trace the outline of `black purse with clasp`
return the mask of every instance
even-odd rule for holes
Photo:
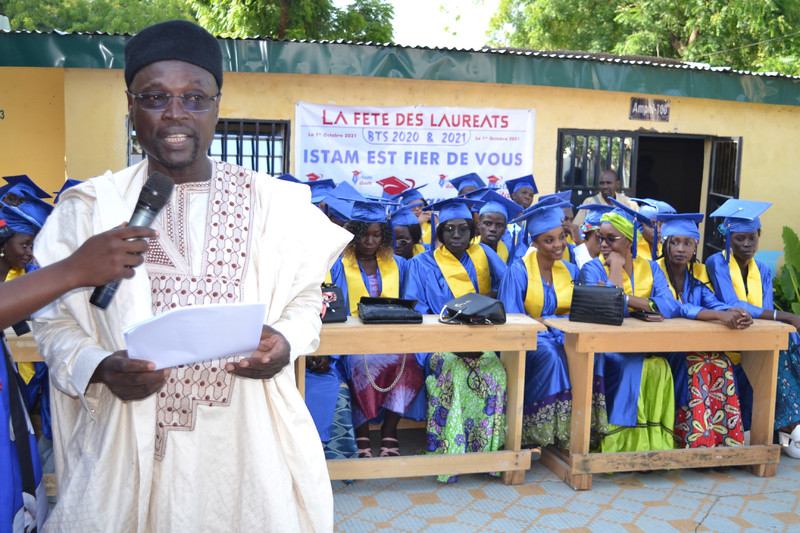
[[[570,309],[569,320],[576,322],[584,322],[618,326],[622,324],[624,315],[625,297],[623,289],[611,286],[577,284],[573,285],[573,292]]]
[[[478,324],[488,325],[495,324],[504,324],[506,320],[506,315],[503,303],[493,298],[476,293],[468,293],[446,303],[440,313],[439,321],[444,323],[467,324],[473,325]]]

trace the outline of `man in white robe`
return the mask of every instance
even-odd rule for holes
[[[218,112],[222,68],[217,41],[199,27],[175,20],[146,28],[125,46],[129,109],[148,159],[123,171],[94,178],[66,192],[34,244],[39,261],[45,265],[67,256],[90,236],[128,220],[147,175],[157,169],[177,182],[171,198],[153,226],[160,236],[151,242],[143,268],[123,283],[105,311],[88,304],[91,289],[75,290],[37,314],[33,324],[38,347],[50,368],[58,497],[45,531],[330,531],[333,527],[333,500],[322,448],[312,420],[295,385],[292,361],[318,346],[321,280],[352,235],[330,223],[311,202],[308,188],[206,158]],[[258,302],[267,304],[261,346],[250,358],[218,360],[156,372],[149,362],[127,359],[121,328],[174,307],[207,303]],[[166,94],[167,104],[161,107],[145,90]],[[213,100],[206,110],[187,100]]]

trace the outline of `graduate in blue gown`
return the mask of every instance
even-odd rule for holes
[[[427,420],[427,453],[432,454],[445,454],[495,451],[501,449],[505,441],[505,413],[506,375],[505,368],[494,351],[462,353],[441,352],[433,354],[426,362]],[[504,261],[488,245],[472,243],[476,231],[470,208],[476,201],[454,197],[429,206],[430,211],[438,211],[440,221],[434,231],[441,245],[435,250],[418,255],[410,260],[405,297],[419,300],[416,307],[422,314],[439,314],[444,304],[456,297],[471,293],[494,295],[506,270]],[[440,476],[441,481],[455,481],[456,477]]]
[[[483,244],[474,244],[470,241],[476,236],[476,230],[469,207],[474,201],[458,198],[454,198],[433,204],[424,209],[438,212],[439,222],[435,230],[436,237],[443,243],[435,249],[416,256],[409,261],[405,297],[417,300],[416,309],[424,314],[439,314],[446,303],[456,297],[472,292],[494,296],[506,269],[506,264],[492,249]]]
[[[529,174],[521,177],[505,181],[506,187],[512,200],[524,209],[529,208],[533,203],[534,196],[538,191],[533,175]],[[526,253],[530,243],[529,238],[529,233],[525,230],[524,223],[518,224],[508,224],[508,230],[511,239],[512,255],[516,258],[522,257]]]
[[[664,357],[640,354],[598,353],[597,372],[603,374],[610,434],[603,439],[601,446],[603,451],[636,451],[674,448],[673,430],[674,426],[674,392],[671,371]],[[624,288],[627,298],[626,317],[629,310],[658,311],[666,318],[679,316],[680,311],[678,303],[672,296],[665,276],[656,263],[636,256],[636,249],[631,247],[638,237],[634,222],[639,213],[613,200],[616,209],[601,216],[602,223],[598,232],[601,242],[601,255],[584,265],[581,271],[581,281],[588,285],[605,284]],[[641,222],[651,224],[650,220],[642,217]]]
[[[352,411],[359,457],[372,457],[368,422],[381,422],[381,456],[399,456],[397,425],[402,416],[424,419],[424,396],[420,398],[424,380],[422,367],[414,354],[397,354],[367,354],[347,355],[345,362],[347,376],[353,400]],[[349,218],[345,226],[355,236],[331,270],[332,281],[343,289],[347,309],[353,315],[358,314],[357,305],[362,297],[402,297],[406,278],[406,260],[394,254],[392,230],[388,222],[384,204],[376,202],[355,201],[348,203],[331,200],[329,205]]]
[[[672,368],[675,388],[676,410],[675,432],[680,447],[742,446],[744,434],[739,400],[734,381],[734,366],[724,352],[690,352],[670,354],[667,357]],[[698,224],[705,217],[699,213],[681,214],[657,214],[657,221],[662,222],[663,256],[657,262],[667,278],[671,292],[680,305],[680,316],[692,320],[720,321],[732,329],[744,329],[752,324],[752,317],[745,311],[720,302],[708,284],[703,265],[695,261],[700,235]]]
[[[566,201],[553,204],[535,205],[524,212],[514,222],[525,222],[532,243],[536,248],[508,268],[500,287],[498,297],[504,304],[507,313],[523,313],[537,319],[568,315],[572,296],[573,281],[578,279],[579,269],[565,259],[567,244],[562,222],[564,206],[570,206]],[[548,329],[538,333],[536,349],[526,353],[522,443],[529,446],[555,445],[566,448],[569,444],[572,398],[566,356],[563,346],[564,336],[560,330]],[[606,414],[604,403],[592,407],[593,436],[607,432]]]
[[[726,249],[709,257],[706,262],[709,277],[718,298],[728,304],[743,308],[755,318],[780,321],[791,325],[800,331],[800,317],[789,312],[776,310],[773,303],[772,275],[768,266],[754,258],[761,233],[760,215],[770,207],[771,203],[729,199],[710,216],[724,218],[720,230],[726,235]],[[781,350],[778,371],[775,427],[783,443],[788,445],[784,450],[793,457],[800,457],[800,402],[800,335],[792,333],[789,340],[789,350]],[[737,365],[737,383],[740,393],[750,387],[741,366]],[[751,401],[741,401],[746,424],[752,405]]]

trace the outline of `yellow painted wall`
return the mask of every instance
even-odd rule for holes
[[[800,230],[800,212],[793,206],[800,190],[800,150],[795,149],[800,139],[800,107],[780,106],[663,96],[672,102],[669,123],[628,120],[630,98],[636,94],[560,88],[338,76],[284,74],[226,73],[221,104],[221,117],[293,121],[297,101],[345,105],[395,106],[414,105],[476,107],[535,108],[536,118],[533,172],[543,194],[555,190],[557,133],[559,128],[623,130],[662,134],[685,134],[743,138],[740,198],[771,201],[776,205],[762,217],[765,228],[761,249],[781,249],[780,226],[787,224]],[[53,176],[53,161],[66,161],[66,175],[81,180],[126,165],[127,143],[126,105],[122,70],[78,69],[0,69],[3,80],[11,73],[25,81],[25,86],[12,89],[1,83],[0,96],[12,92],[19,101],[13,116],[27,127],[22,134],[12,134],[14,150],[2,149],[16,174],[25,164],[47,166],[41,173]],[[9,138],[8,118],[0,122],[0,139]],[[9,97],[3,96],[0,108],[8,106]],[[64,104],[58,101],[61,90]],[[292,127],[292,151],[295,139]]]
[[[2,117],[0,121],[0,176],[26,174],[48,192],[59,190],[64,181],[65,132],[63,95],[64,89],[64,69],[40,68],[0,68],[0,107]]]

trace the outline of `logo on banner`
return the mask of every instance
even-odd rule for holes
[[[317,181],[323,178],[323,174],[310,173],[305,175],[308,179],[308,181]]]
[[[391,175],[390,177],[377,181],[387,195],[395,196],[409,189],[413,188],[415,184],[414,180],[404,180]]]
[[[491,175],[487,177],[487,181],[489,182],[489,188],[495,189],[498,188],[498,182],[502,180],[502,176]]]

